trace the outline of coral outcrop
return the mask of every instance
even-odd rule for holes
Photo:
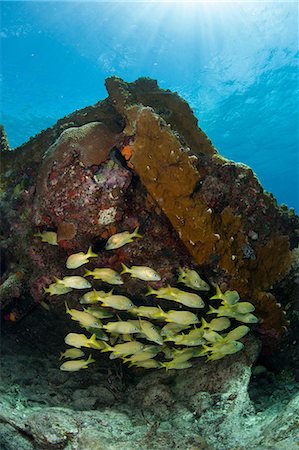
[[[1,228],[2,271],[3,313],[6,318],[13,309],[17,319],[29,314],[35,304],[44,301],[43,290],[57,276],[63,275],[66,256],[76,251],[86,251],[91,242],[99,257],[91,263],[91,267],[111,267],[119,271],[122,262],[129,265],[145,265],[158,269],[162,276],[161,282],[152,285],[156,288],[174,282],[179,265],[194,268],[212,282],[219,284],[222,289],[236,289],[246,299],[256,305],[256,314],[263,320],[258,327],[262,336],[281,336],[287,325],[281,306],[286,303],[282,293],[277,299],[275,287],[286,279],[292,258],[291,250],[298,245],[298,218],[292,210],[278,206],[272,195],[265,192],[250,167],[224,159],[219,155],[208,138],[198,126],[197,121],[187,103],[176,94],[160,89],[155,81],[142,78],[131,84],[113,76],[106,81],[109,97],[95,105],[75,112],[13,151],[4,143],[1,147],[1,208],[4,219]],[[138,224],[144,236],[142,240],[109,253],[103,251],[107,238],[116,232],[134,229]],[[138,280],[129,279],[123,292],[138,299],[138,304],[152,305],[143,286]],[[58,246],[46,246],[33,234],[45,230],[58,232]],[[22,273],[21,283],[17,276],[16,286],[7,295],[7,286],[17,273]],[[59,312],[61,304],[55,297],[46,300]],[[72,296],[73,305],[78,303],[79,296]]]

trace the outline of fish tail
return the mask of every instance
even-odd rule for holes
[[[165,318],[163,317],[165,317],[165,313],[161,307],[162,306],[158,305],[159,313],[158,312],[157,317]]]
[[[132,271],[123,263],[121,263],[122,269],[123,269],[120,273],[120,274],[129,273]]]
[[[59,284],[64,284],[63,280],[59,279],[56,277],[54,277],[56,283]]]
[[[146,296],[152,295],[156,295],[156,293],[155,289],[154,289],[150,287],[149,286],[148,291],[145,295]]]
[[[86,256],[89,257],[96,257],[99,255],[95,253],[92,251],[92,246],[89,246],[88,251]]]
[[[113,347],[105,342],[104,343],[104,340],[102,344],[104,348],[100,351],[104,352],[113,351]]]
[[[218,299],[222,300],[223,299],[223,295],[217,283],[216,285],[216,291],[215,296],[214,294],[211,298],[210,296],[210,300],[214,299]]]
[[[59,360],[63,359],[64,356],[64,352],[60,352],[60,355]]]
[[[88,364],[89,363],[96,362],[96,360],[92,358],[92,356],[90,353],[86,362]]]
[[[91,337],[90,337],[88,341],[89,341],[89,343],[99,348],[101,348],[101,346],[97,340],[96,337],[96,333],[93,333]]]
[[[44,292],[45,294],[50,293],[50,290],[51,289],[47,288],[43,287]],[[51,295],[52,294],[50,294],[50,295]]]
[[[110,297],[108,296],[113,295],[113,288],[108,292],[102,297]]]
[[[139,232],[139,226],[137,226],[133,232],[132,235],[132,237],[137,237],[141,238],[144,236],[142,235],[141,235],[137,232]]]
[[[165,368],[167,372],[169,370],[169,366],[170,366],[169,362],[163,363],[162,361],[161,366]]]
[[[214,313],[218,314],[218,310],[214,308],[211,306],[209,306],[209,312],[208,310],[207,314],[216,314]]]
[[[86,276],[92,275],[92,271],[88,270],[89,269],[83,269],[85,270],[84,277],[88,277]]]
[[[71,316],[71,312],[66,301],[65,300],[66,313],[70,314]]]
[[[45,310],[50,311],[50,307],[49,304],[48,304],[44,301],[42,300],[40,303],[40,304]]]
[[[185,273],[181,266],[180,265],[178,269],[179,273],[178,282],[183,282],[185,277]]]
[[[206,328],[210,328],[209,324],[202,316],[201,320],[202,326],[199,328],[202,329],[202,330]],[[210,308],[212,308],[211,306]]]

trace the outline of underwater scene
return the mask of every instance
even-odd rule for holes
[[[299,448],[299,176],[298,1],[201,1],[6,1],[1,1],[0,250],[0,294],[1,330],[0,357],[0,450],[294,450]]]

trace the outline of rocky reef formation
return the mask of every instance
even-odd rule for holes
[[[5,436],[9,431],[22,441],[19,448],[53,448],[123,448],[130,440],[120,430],[134,434],[136,442],[130,441],[130,448],[216,448],[244,448],[232,426],[241,415],[243,421],[240,427],[247,437],[247,448],[290,448],[294,443],[293,423],[290,418],[295,399],[289,410],[279,411],[282,422],[281,435],[271,441],[266,435],[273,432],[273,416],[280,408],[273,406],[261,418],[255,415],[247,390],[252,364],[257,358],[261,341],[264,355],[263,363],[277,371],[281,364],[293,379],[299,379],[299,356],[295,346],[298,323],[298,259],[299,221],[293,210],[283,205],[279,207],[273,196],[265,192],[250,167],[222,158],[202,130],[187,103],[174,93],[160,89],[154,80],[142,78],[130,84],[113,76],[105,81],[109,97],[94,105],[72,113],[18,148],[10,150],[4,130],[1,130],[1,270],[0,303],[4,336],[15,355],[7,349],[4,369],[8,379],[19,355],[24,355],[25,346],[43,355],[42,361],[21,358],[20,367],[29,364],[50,374],[52,386],[44,399],[42,394],[32,400],[28,391],[20,394],[19,413],[12,414],[14,392],[10,392],[3,404],[1,438],[7,449],[12,448]],[[90,371],[82,371],[69,381],[68,374],[59,373],[56,356],[62,348],[64,337],[70,329],[63,302],[58,296],[45,296],[44,289],[57,278],[73,274],[64,264],[70,254],[87,250],[90,244],[98,256],[90,261],[88,268],[107,267],[120,271],[122,265],[146,265],[160,272],[161,280],[149,282],[155,290],[168,284],[175,285],[179,267],[196,269],[211,286],[219,285],[222,290],[238,290],[242,300],[254,303],[259,323],[254,326],[255,338],[245,337],[245,351],[205,365],[200,362],[186,372],[155,372],[148,374],[124,368],[101,354],[96,357],[101,363]],[[130,278],[116,289],[118,294],[128,295],[136,305],[155,306],[155,301],[147,293],[147,288],[141,280]],[[111,251],[104,250],[107,239],[113,234],[126,230],[132,231],[138,226],[143,238]],[[46,231],[57,232],[57,245],[46,245],[36,234]],[[69,411],[59,408],[74,390],[68,407],[87,412],[71,417]],[[72,292],[63,296],[70,306],[78,307],[80,294]],[[114,420],[114,445],[110,441],[106,430]],[[95,422],[103,428],[99,431],[91,425],[92,410],[98,410]],[[258,437],[254,442],[249,423],[255,423]],[[184,434],[191,426],[193,430],[184,441],[174,429]],[[49,430],[42,425],[59,421],[60,425]],[[89,393],[80,392],[80,386],[90,389]],[[82,266],[75,274],[85,275]],[[88,376],[101,382],[89,383]],[[179,309],[180,305],[173,303],[171,309]],[[59,394],[60,382],[65,390]]]
[[[12,310],[16,321],[35,306],[30,297],[37,303],[44,298],[43,289],[54,277],[64,273],[63,261],[68,253],[87,249],[91,242],[96,251],[102,250],[105,240],[115,232],[140,226],[145,239],[111,253],[100,252],[97,265],[119,268],[121,262],[128,264],[144,264],[159,269],[163,276],[163,283],[173,282],[178,265],[192,266],[200,269],[200,273],[224,289],[237,289],[241,296],[255,304],[261,323],[259,327],[262,335],[275,338],[282,335],[287,324],[281,306],[285,299],[275,297],[275,285],[285,278],[292,260],[292,251],[298,244],[298,219],[292,210],[278,206],[272,195],[265,192],[251,169],[243,164],[237,164],[221,157],[203,132],[188,105],[176,94],[160,89],[154,80],[142,78],[131,84],[112,76],[106,82],[109,97],[95,105],[73,113],[11,152],[6,145],[2,146],[1,206],[3,219],[1,235],[2,281],[2,307],[7,315]],[[55,230],[58,236],[58,247],[46,248],[34,234],[37,230]],[[140,298],[142,304],[149,304],[137,281],[130,281],[126,287],[126,292]]]

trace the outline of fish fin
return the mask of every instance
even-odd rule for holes
[[[87,364],[88,363],[96,362],[96,360],[92,358],[92,356],[90,353],[87,360]]]
[[[96,333],[93,333],[91,337],[89,338],[89,342],[94,345],[98,347],[98,348],[102,348],[101,347],[97,341],[96,337]]]
[[[103,342],[104,349],[100,350],[103,352],[113,351],[111,350],[113,350],[112,346],[108,344],[104,341]],[[96,343],[97,345],[99,344],[97,343]]]
[[[89,269],[84,269],[85,273],[84,272],[84,277],[86,277],[92,274],[92,271],[88,270]]]
[[[122,269],[123,269],[120,273],[120,274],[129,273],[132,271],[123,263],[121,263]]]
[[[157,306],[159,310],[159,314],[158,312],[157,317],[162,317],[160,318],[164,317],[163,318],[165,317],[165,313],[161,307],[162,306],[158,305]]]
[[[209,312],[208,310],[207,314],[218,314],[218,310],[214,308],[211,306],[209,306]]]
[[[218,284],[216,284],[216,291],[215,295],[211,296],[210,299],[210,300],[214,299],[218,299],[222,300],[223,298],[223,294],[220,289]]]
[[[99,255],[95,253],[92,251],[92,246],[89,246],[88,251],[86,257],[87,255],[87,258],[92,257],[96,257]]]
[[[201,325],[200,329],[210,328],[209,325],[209,324],[204,318],[203,316],[201,319],[202,327]]]
[[[132,235],[132,237],[137,237],[141,238],[144,236],[142,235],[141,235],[137,232],[139,232],[139,226],[137,226],[133,232]]]
[[[65,300],[66,313],[71,315],[71,312],[66,301]]]
[[[145,295],[146,296],[152,295],[156,295],[156,291],[152,288],[150,287],[149,286],[148,291]]]
[[[45,310],[50,311],[50,307],[49,304],[48,304],[44,301],[42,300],[41,302],[40,300],[40,304]]]
[[[205,351],[205,352],[212,351],[212,348],[208,346],[205,344],[202,345],[202,346]]]
[[[64,356],[64,352],[60,352],[60,355],[59,360],[63,359]]]
[[[183,284],[184,280],[184,279],[186,275],[184,271],[181,266],[179,266],[178,271],[179,271],[178,282],[182,282]]]
[[[64,284],[63,280],[58,279],[60,278],[54,277],[56,283],[59,284]]]

